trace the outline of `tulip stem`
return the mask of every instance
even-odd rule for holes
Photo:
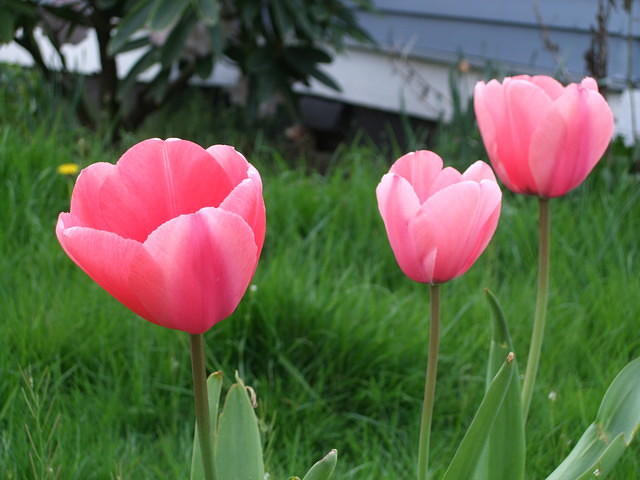
[[[205,359],[203,334],[190,334],[191,346],[191,357],[195,403],[196,417],[201,455],[203,463],[204,480],[215,480],[213,460],[213,450],[211,441],[210,420],[206,375]]]
[[[418,463],[418,480],[426,480],[428,473],[428,466],[431,426],[434,406],[437,371],[440,329],[440,298],[439,285],[433,284],[430,287],[430,314],[429,341],[428,360],[426,374],[419,442]]]
[[[549,199],[539,198],[539,242],[538,275],[538,286],[537,297],[533,328],[526,370],[524,378],[522,397],[523,418],[525,422],[527,418],[540,359],[542,345],[544,334],[549,288],[550,242],[550,218]]]

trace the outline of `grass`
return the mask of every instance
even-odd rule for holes
[[[345,145],[334,153],[328,173],[321,175],[298,166],[260,138],[244,136],[245,149],[263,174],[268,215],[268,237],[254,283],[236,313],[206,334],[209,370],[223,369],[230,384],[235,369],[257,390],[267,466],[274,479],[301,473],[331,448],[339,448],[338,479],[413,479],[426,352],[427,289],[406,279],[395,264],[376,206],[374,188],[394,156],[364,142]],[[63,253],[53,234],[57,213],[68,209],[69,180],[54,171],[63,162],[115,161],[122,149],[137,139],[128,135],[119,148],[105,146],[100,136],[70,128],[63,105],[34,119],[37,104],[12,100],[8,93],[0,101],[0,305],[0,451],[3,479],[187,479],[193,426],[193,408],[187,334],[159,328],[134,316],[89,280]],[[640,282],[640,188],[638,177],[628,174],[619,156],[610,155],[578,191],[552,202],[552,274],[547,334],[528,427],[528,478],[544,478],[564,457],[594,417],[601,398],[617,371],[639,354]],[[495,290],[507,313],[521,365],[525,363],[533,311],[536,271],[536,201],[505,192],[502,218],[494,242],[468,274],[442,287],[443,339],[431,453],[434,479],[442,475],[481,398],[489,339],[489,310],[482,293],[485,286]],[[636,444],[628,450],[611,478],[635,478],[640,470],[640,450]],[[190,127],[176,122],[175,131],[161,134],[183,136]],[[230,130],[223,141],[243,135]],[[201,142],[216,142],[209,132]]]

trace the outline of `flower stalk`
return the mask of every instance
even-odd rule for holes
[[[429,450],[430,444],[430,436],[433,413],[437,372],[440,330],[440,298],[439,285],[435,284],[430,284],[430,313],[429,340],[428,360],[426,374],[419,442],[418,465],[418,480],[426,480],[428,473]]]
[[[195,403],[196,418],[201,455],[203,463],[204,480],[215,480],[215,476],[213,460],[213,451],[210,427],[210,419],[206,378],[206,373],[203,334],[190,334],[191,352],[191,357]]]
[[[548,299],[549,285],[550,245],[550,216],[549,199],[540,197],[539,202],[539,236],[538,281],[536,305],[532,335],[523,386],[522,397],[523,418],[525,422],[527,418],[540,359],[545,326]]]

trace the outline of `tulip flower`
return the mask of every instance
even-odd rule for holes
[[[487,246],[496,229],[501,207],[501,192],[491,168],[485,162],[477,161],[463,173],[449,167],[443,169],[442,159],[431,151],[418,151],[404,155],[393,164],[388,174],[384,175],[376,191],[380,213],[383,219],[390,243],[399,266],[408,277],[415,281],[430,284],[430,298],[429,347],[418,451],[418,480],[427,480],[430,436],[436,385],[440,327],[440,305],[439,284],[460,276],[470,268]]]
[[[601,157],[609,143],[613,132],[613,115],[606,101],[598,91],[597,83],[591,78],[586,78],[579,84],[570,84],[564,87],[552,77],[523,75],[504,79],[502,83],[492,80],[487,83],[479,82],[475,85],[474,106],[479,128],[491,162],[497,175],[508,188],[517,193],[530,194],[548,198],[562,196],[582,183]]]
[[[234,311],[248,286],[255,270],[265,236],[265,213],[260,175],[233,146],[215,145],[206,150],[190,141],[150,139],[133,146],[114,164],[96,163],[83,170],[78,178],[72,194],[70,213],[61,213],[55,231],[64,250],[78,266],[111,295],[141,317],[162,326],[195,334],[201,334]]]
[[[404,155],[394,163],[388,174],[384,175],[376,191],[379,209],[396,259],[403,272],[414,281],[425,283],[442,283],[461,275],[470,268],[487,246],[496,228],[501,208],[501,193],[492,170],[485,162],[477,161],[462,174],[450,167],[443,168],[442,158],[430,151],[419,151]]]
[[[57,236],[64,250],[77,265],[111,295],[138,315],[156,324],[190,333],[195,405],[204,476],[206,480],[214,480],[213,452],[210,434],[203,333],[233,312],[244,294],[256,269],[265,234],[265,212],[260,175],[233,146],[215,145],[205,150],[192,142],[176,139],[150,139],[134,145],[114,164],[96,163],[81,171],[72,194],[70,213],[60,213],[56,229]]]
[[[564,195],[581,184],[602,156],[613,134],[613,115],[605,99],[599,94],[597,84],[592,78],[584,78],[580,84],[570,84],[565,87],[551,77],[523,75],[504,79],[502,83],[492,80],[487,83],[479,82],[475,85],[474,104],[479,128],[491,162],[498,176],[507,187],[516,193],[537,195],[539,199],[539,245],[538,290],[529,355],[523,385],[522,398],[524,417],[527,417],[541,354],[548,300],[550,257],[550,216],[549,199]]]

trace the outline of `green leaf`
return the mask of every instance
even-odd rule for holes
[[[225,46],[226,39],[222,30],[220,24],[216,24],[208,29],[212,45],[213,56],[217,58],[222,54]]]
[[[150,25],[152,29],[157,31],[166,29],[178,22],[188,4],[187,0],[156,0],[154,4],[154,8],[151,16]]]
[[[0,17],[0,44],[5,43],[11,42],[14,37],[14,23],[16,19],[14,15],[10,12],[5,11]]]
[[[316,37],[316,32],[309,20],[308,15],[308,6],[300,0],[290,0],[285,3],[294,19],[296,29],[301,33],[305,34],[307,38],[312,39]]]
[[[216,25],[218,23],[219,15],[219,4],[218,0],[195,0],[196,5],[199,15],[200,19],[210,26]]]
[[[39,18],[39,9],[43,6],[33,2],[26,2],[23,0],[4,0],[0,2],[0,9],[2,9],[3,13],[8,13],[14,16],[20,17],[21,16],[27,17],[30,21]]]
[[[332,57],[329,53],[322,49],[308,46],[292,46],[286,48],[284,52],[284,56],[293,63],[304,63],[305,68],[314,66],[319,63],[331,63]]]
[[[227,394],[223,410],[220,416],[215,448],[215,464],[217,476],[215,480],[264,480],[264,469],[261,443],[257,419],[245,386],[236,374],[237,383],[232,386]]]
[[[116,33],[111,39],[108,46],[108,51],[109,55],[114,55],[120,52],[123,46],[127,44],[131,35],[143,26],[146,22],[149,16],[153,6],[152,2],[148,0],[139,3],[120,20]]]
[[[300,73],[305,80],[310,76],[315,78],[320,82],[329,87],[337,91],[341,91],[341,89],[334,79],[322,71],[318,69],[318,63],[330,63],[332,59],[331,55],[324,50],[319,48],[306,46],[294,46],[288,47],[284,50],[284,57],[288,65],[294,70]]]
[[[342,90],[339,84],[331,77],[327,74],[317,68],[313,68],[310,72],[311,76],[330,88],[339,92]]]
[[[121,53],[137,49],[149,45],[150,40],[148,36],[146,35],[127,41],[119,50],[118,53]]]
[[[249,2],[243,6],[241,13],[241,20],[245,27],[249,28],[253,27],[254,22],[260,13],[260,2]]]
[[[564,461],[548,476],[546,480],[573,480],[602,479],[611,471],[640,428],[640,357],[628,364],[615,378],[606,393],[599,409],[596,421],[590,425],[576,445]]]
[[[595,423],[590,425],[567,458],[561,464],[546,480],[571,480],[598,479],[605,478],[622,455],[627,446],[624,441],[624,434],[620,434],[607,444],[603,442],[598,427]]]
[[[256,48],[248,57],[247,62],[247,70],[251,73],[263,73],[268,70],[277,70],[277,65],[275,65],[273,58],[269,55],[270,53],[268,48],[264,47]]]
[[[506,393],[505,398],[498,412],[486,442],[485,450],[477,467],[473,479],[477,480],[506,479],[515,480],[524,479],[525,471],[525,433],[521,402],[521,389],[517,364],[514,358],[513,365],[513,378]],[[502,361],[508,353],[514,351],[505,316],[497,298],[490,290],[485,290],[486,296],[492,311],[492,335],[487,372],[487,390],[492,379],[500,368]]]
[[[331,477],[335,469],[337,461],[337,450],[332,449],[327,455],[313,465],[303,478],[303,480],[329,480]]]
[[[118,95],[121,99],[136,82],[139,75],[158,61],[158,51],[155,49],[150,49],[142,55],[131,68],[127,73],[126,77],[122,81],[118,89]]]
[[[179,58],[184,49],[185,44],[189,34],[196,22],[195,16],[191,14],[188,14],[181,18],[177,25],[172,30],[162,48],[161,59],[163,66],[168,67]]]
[[[211,438],[214,443],[216,434],[218,413],[220,394],[223,381],[223,373],[218,371],[211,374],[207,380],[207,387],[210,421]],[[199,443],[198,428],[196,423],[194,437],[190,480],[204,480],[204,474],[200,447]]]
[[[487,370],[486,385],[487,391],[493,378],[501,366],[504,358],[510,352],[514,351],[512,342],[505,316],[502,308],[496,296],[489,290],[485,290],[486,297],[492,312],[492,335],[488,368]]]
[[[442,480],[457,480],[470,478],[475,470],[484,449],[486,438],[492,427],[514,376],[514,354],[510,352],[505,361],[492,381],[477,411]]]
[[[285,38],[289,31],[291,26],[290,19],[287,14],[286,10],[283,8],[282,3],[277,1],[270,4],[271,11],[270,9],[272,20],[276,27],[281,38]]]
[[[600,406],[597,417],[605,432],[610,432],[615,436],[620,433],[624,433],[626,444],[630,443],[640,427],[640,357],[627,365],[616,377],[607,391]]]

